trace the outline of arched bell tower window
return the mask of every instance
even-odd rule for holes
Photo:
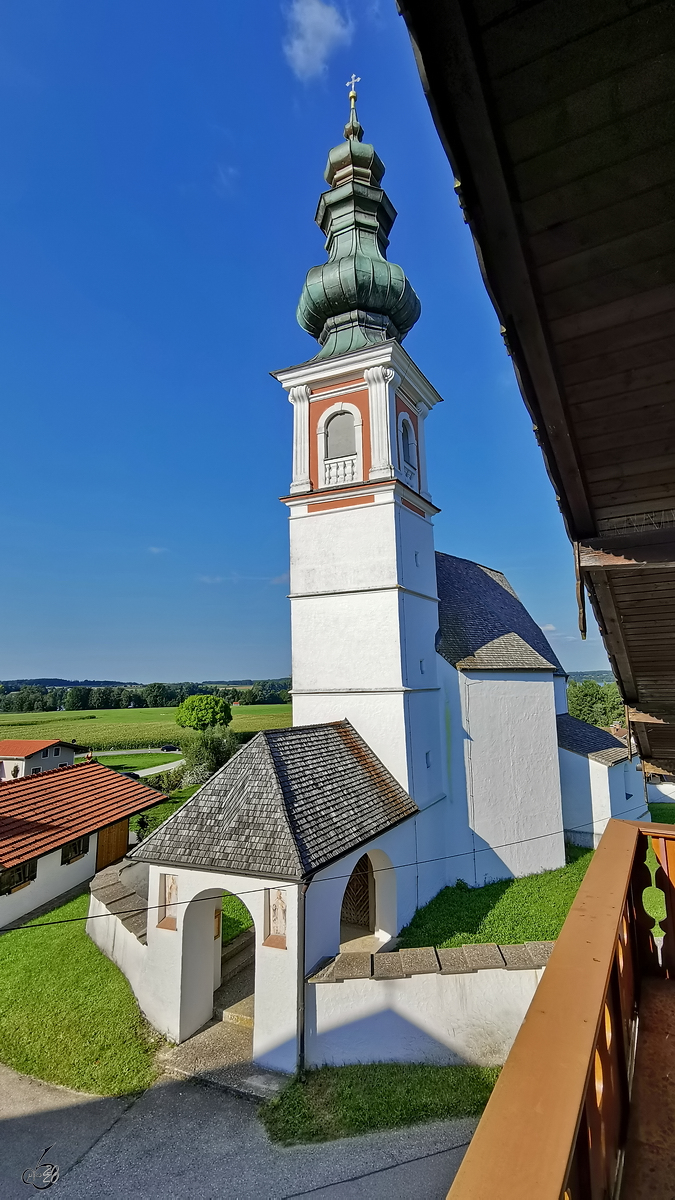
[[[413,424],[403,412],[399,416],[398,428],[399,434],[399,454],[400,474],[409,485],[415,489],[418,489],[418,461],[417,446]]]
[[[320,473],[319,487],[333,487],[362,481],[362,415],[357,407],[342,401],[322,415],[317,426]]]
[[[326,431],[326,459],[337,459],[356,454],[356,441],[354,417],[351,412],[341,411],[331,417],[327,424]]]
[[[411,442],[411,437],[410,426],[407,421],[403,421],[402,426],[402,440],[403,458],[405,463],[414,468],[415,466],[414,453]]]

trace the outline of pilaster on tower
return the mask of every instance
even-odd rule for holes
[[[344,143],[330,151],[325,175],[331,189],[320,198],[316,221],[327,235],[328,262],[309,271],[298,307],[298,322],[318,339],[321,349],[311,361],[274,373],[287,392],[294,411],[293,475],[286,501],[290,514],[293,702],[295,725],[348,718],[422,808],[441,797],[442,779],[435,644],[438,621],[432,517],[438,511],[431,502],[426,476],[425,425],[429,412],[441,398],[400,344],[420,314],[420,304],[402,269],[386,260],[387,237],[397,213],[379,184],[385,169],[372,146],[363,143],[353,94]]]

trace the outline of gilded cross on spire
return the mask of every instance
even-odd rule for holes
[[[356,83],[361,82],[361,77],[356,77],[353,72],[351,79],[344,85],[350,88],[349,97],[351,103],[351,107],[354,108],[357,97],[357,94],[355,88]]]
[[[363,129],[359,122],[356,110],[357,93],[354,86],[360,81],[361,77],[357,77],[353,72],[351,79],[344,85],[349,88],[350,112],[349,120],[344,129],[344,137],[348,140],[355,140],[361,142],[363,135]]]

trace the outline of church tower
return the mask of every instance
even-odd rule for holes
[[[364,143],[351,82],[351,108],[342,143],[330,151],[325,176],[330,189],[321,195],[315,220],[326,236],[327,263],[309,270],[298,307],[298,323],[319,341],[319,353],[309,362],[274,373],[287,392],[294,411],[293,476],[286,502],[290,513],[293,705],[295,726],[347,718],[421,808],[437,801],[444,793],[435,644],[438,610],[432,517],[438,511],[431,502],[426,476],[425,427],[427,415],[441,399],[402,347],[401,343],[420,315],[420,303],[401,267],[386,260],[388,237],[397,214],[381,185],[384,167],[372,145]]]

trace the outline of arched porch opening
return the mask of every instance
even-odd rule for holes
[[[340,919],[340,944],[359,942],[359,949],[376,949],[396,935],[397,931],[395,870],[387,854],[380,850],[371,850],[361,856],[354,867],[344,890]]]
[[[253,918],[243,900],[220,887],[203,890],[193,897],[186,906],[182,923],[182,945],[180,1023],[182,1037],[189,1036],[203,1026],[214,1016],[253,1029],[253,1000],[255,984],[255,935]]]

